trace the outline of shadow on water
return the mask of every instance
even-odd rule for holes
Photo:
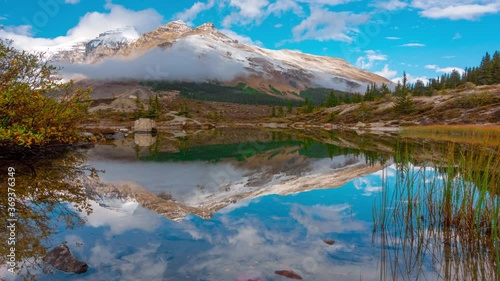
[[[1,160],[0,165],[0,180],[2,187],[0,191],[0,220],[6,224],[14,226],[9,228],[4,227],[0,229],[3,244],[0,248],[0,264],[15,268],[15,272],[25,280],[36,280],[37,273],[42,265],[41,261],[47,252],[46,244],[54,233],[56,228],[64,225],[67,230],[84,225],[85,220],[80,213],[88,214],[92,211],[81,179],[90,176],[95,176],[96,171],[90,167],[86,166],[86,159],[82,153],[72,151],[70,152],[55,152],[49,157],[26,158],[21,160]],[[12,258],[15,254],[15,265]]]

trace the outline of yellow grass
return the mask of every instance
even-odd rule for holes
[[[404,137],[419,138],[423,138],[431,140],[455,142],[493,146],[500,145],[500,125],[431,125],[429,126],[423,126],[407,127],[402,130],[401,135]]]

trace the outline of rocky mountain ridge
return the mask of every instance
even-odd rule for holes
[[[140,35],[131,27],[106,32],[93,39],[76,44],[70,49],[57,51],[52,57],[55,61],[94,67],[104,64],[121,63],[118,69],[122,69],[124,62],[130,62],[134,66],[139,66],[141,60],[155,61],[157,70],[155,75],[124,74],[123,79],[141,79],[145,78],[157,80],[197,80],[192,82],[218,81],[230,85],[243,83],[255,89],[275,95],[280,91],[282,96],[292,95],[309,88],[327,88],[350,92],[364,92],[367,84],[372,83],[392,85],[390,81],[376,74],[357,68],[342,59],[312,55],[290,50],[273,50],[242,43],[225,35],[209,23],[193,28],[181,21],[174,21],[161,26],[154,30]],[[169,62],[179,54],[190,58],[183,67],[193,69],[197,74],[189,78],[189,70],[182,78],[174,75],[177,70]],[[83,76],[89,76],[88,71]],[[167,72],[171,75],[161,75]],[[225,73],[218,76],[218,72]]]

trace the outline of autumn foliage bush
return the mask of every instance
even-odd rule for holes
[[[79,124],[86,115],[88,105],[87,101],[90,91],[74,87],[73,82],[63,83],[56,76],[56,68],[48,64],[43,58],[43,54],[30,53],[25,51],[20,51],[12,47],[9,42],[0,39],[0,147],[7,147],[11,146],[28,148],[36,146],[43,146],[51,144],[71,144],[82,140],[78,130]]]

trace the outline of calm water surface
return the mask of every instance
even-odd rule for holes
[[[101,180],[116,187],[130,186],[135,189],[98,189],[88,195],[92,213],[81,212],[67,204],[70,215],[51,211],[47,222],[48,234],[37,236],[44,247],[51,249],[65,240],[74,255],[88,264],[90,269],[84,274],[69,274],[47,269],[32,269],[38,280],[291,280],[274,273],[278,270],[291,270],[306,280],[413,280],[462,279],[464,264],[484,263],[480,257],[465,262],[459,258],[450,257],[452,251],[446,248],[446,240],[438,234],[427,234],[435,238],[421,237],[420,241],[427,241],[423,252],[413,252],[419,239],[408,240],[401,228],[392,227],[386,232],[377,231],[375,223],[383,211],[392,211],[391,205],[380,205],[381,199],[393,193],[399,174],[393,157],[395,140],[390,137],[372,137],[321,132],[317,134],[237,130],[226,129],[208,132],[188,133],[164,133],[154,137],[132,136],[99,144],[84,153],[86,164],[106,172],[99,174]],[[438,171],[429,169],[424,178],[417,176],[413,180],[422,181],[444,176]],[[69,216],[74,221],[83,218],[83,222],[70,227],[62,221]],[[23,279],[9,274],[3,266],[1,272],[6,280]],[[325,244],[324,239],[333,239],[334,245]],[[397,225],[397,219],[391,218],[389,222]],[[475,268],[478,272],[491,270]],[[45,163],[36,169],[44,169]]]

